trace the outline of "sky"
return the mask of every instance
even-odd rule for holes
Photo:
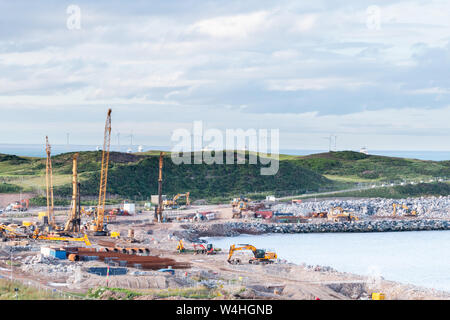
[[[44,143],[46,134],[54,145],[65,143],[68,132],[72,144],[101,144],[107,109],[112,108],[112,143],[127,143],[133,134],[133,144],[170,146],[172,131],[182,128],[190,129],[195,121],[203,121],[204,128],[227,129],[279,129],[280,149],[328,149],[330,135],[336,135],[336,149],[357,150],[364,146],[371,150],[450,150],[450,18],[450,1],[266,1],[262,0],[234,1],[94,1],[0,1],[0,143]]]

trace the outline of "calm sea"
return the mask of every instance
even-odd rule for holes
[[[331,233],[287,234],[243,235],[236,237],[214,238],[205,238],[211,243],[227,252],[231,244],[250,243],[258,248],[262,248],[275,250],[279,258],[298,264],[319,265],[330,266],[339,271],[363,275],[380,275],[386,279],[450,292],[450,231],[414,231],[412,232],[357,233]]]

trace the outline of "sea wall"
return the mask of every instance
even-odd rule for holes
[[[181,226],[184,230],[175,234],[176,236],[184,238],[191,241],[196,241],[200,237],[223,237],[236,236],[242,234],[290,233],[318,233],[341,232],[382,232],[405,231],[445,230],[450,230],[450,220],[430,219],[412,219],[410,220],[385,220],[367,221],[345,222],[304,223],[275,223],[253,222],[242,222],[238,221],[234,222],[217,223],[213,222],[207,223],[196,223],[184,224]]]

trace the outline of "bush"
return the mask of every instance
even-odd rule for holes
[[[13,184],[5,183],[1,183],[0,186],[0,193],[16,193],[21,191],[24,189],[21,187]]]

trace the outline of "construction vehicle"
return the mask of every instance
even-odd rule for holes
[[[102,153],[101,173],[100,178],[99,196],[97,209],[96,211],[94,223],[91,226],[91,230],[94,231],[94,235],[99,236],[104,236],[108,234],[106,225],[105,227],[104,215],[105,209],[106,191],[108,170],[110,150],[111,126],[111,114],[112,110],[108,109],[104,132],[104,139]]]
[[[194,248],[194,253],[197,254],[204,254],[211,255],[216,253],[214,249],[213,244],[206,244],[206,247],[204,244],[196,243],[195,243],[193,244]]]
[[[94,214],[95,216],[95,211],[96,211],[95,207],[90,207],[87,209],[84,208],[86,207],[81,207],[81,211],[80,211],[82,215],[84,215],[88,217],[92,216]]]
[[[69,213],[69,216],[65,225],[64,230],[66,232],[80,232],[81,218],[81,211],[80,202],[81,202],[79,189],[80,185],[77,180],[77,161],[79,154],[75,153],[73,156],[73,178],[72,180],[73,190],[71,206],[71,209]]]
[[[1,235],[3,239],[10,238],[30,238],[36,240],[68,241],[83,242],[88,246],[91,246],[91,243],[87,235],[85,234],[81,237],[76,237],[62,236],[56,233],[54,234],[41,233],[41,231],[33,226],[31,228],[24,226],[10,225],[0,224],[0,229]]]
[[[172,200],[164,200],[163,203],[163,208],[174,208],[178,207],[177,200],[181,197],[185,197],[186,199],[186,206],[189,207],[190,205],[189,192],[185,192],[187,193],[179,194],[175,195]]]
[[[5,242],[7,239],[22,238],[27,238],[30,236],[22,230],[17,226],[13,225],[10,225],[0,224],[0,231],[1,237]]]
[[[248,244],[238,244],[237,248],[234,244],[230,246],[227,262],[231,264],[241,264],[241,259],[237,258],[232,259],[233,254],[237,251],[242,250],[251,250],[254,256],[249,261],[250,264],[270,264],[274,262],[274,259],[277,259],[277,254],[274,252],[268,252],[263,249],[258,249],[252,245]]]
[[[185,248],[182,240],[180,239],[177,245],[176,250],[180,253],[185,252]]]
[[[341,207],[333,207],[327,215],[327,219],[330,221],[339,222],[345,221],[349,221],[351,222],[359,220],[359,218],[351,213],[346,211]]]
[[[8,205],[5,209],[5,211],[16,211],[23,212],[28,210],[29,204],[29,200],[27,199],[24,200],[16,201]]]
[[[91,246],[91,243],[86,233],[85,235],[84,233],[83,237],[76,237],[78,238],[72,237],[67,237],[56,235],[47,235],[39,234],[38,232],[32,237],[36,240],[44,240],[59,241],[78,242],[84,242],[87,246]]]
[[[54,215],[54,208],[53,185],[52,167],[51,156],[51,146],[48,140],[48,136],[46,136],[46,152],[47,156],[46,163],[46,193],[47,205],[47,209],[46,222],[44,219],[44,224],[47,224],[54,228],[56,227]]]
[[[328,216],[328,212],[324,211],[326,212],[312,212],[311,217],[316,218],[327,218]]]
[[[400,206],[402,207],[400,208],[404,210],[404,212],[403,216],[416,217],[417,215],[417,211],[415,210],[411,210],[407,205],[403,204]],[[393,212],[392,216],[397,216],[397,208],[401,205],[399,204],[394,203],[393,206]]]
[[[233,209],[232,210],[232,218],[242,218],[242,213],[243,211],[247,211],[249,203],[251,200],[242,196],[239,198],[234,198],[231,204]]]
[[[245,205],[246,207],[251,200],[247,198],[243,197],[245,196],[241,196],[238,198],[234,198],[231,203],[232,207],[234,208],[238,208]]]
[[[120,208],[114,208],[109,211],[109,215],[114,216],[130,216],[129,212]]]
[[[206,247],[204,244],[198,243],[193,243],[193,251],[192,249],[188,250],[184,245],[183,241],[179,239],[176,249],[179,253],[189,252],[193,252],[195,254],[205,254],[209,255],[214,254],[216,253],[214,248],[212,244],[206,244]]]
[[[158,204],[155,208],[155,220],[158,222],[162,222],[163,203],[162,196],[162,178],[163,160],[164,152],[160,152],[159,161],[159,167],[158,186]]]

